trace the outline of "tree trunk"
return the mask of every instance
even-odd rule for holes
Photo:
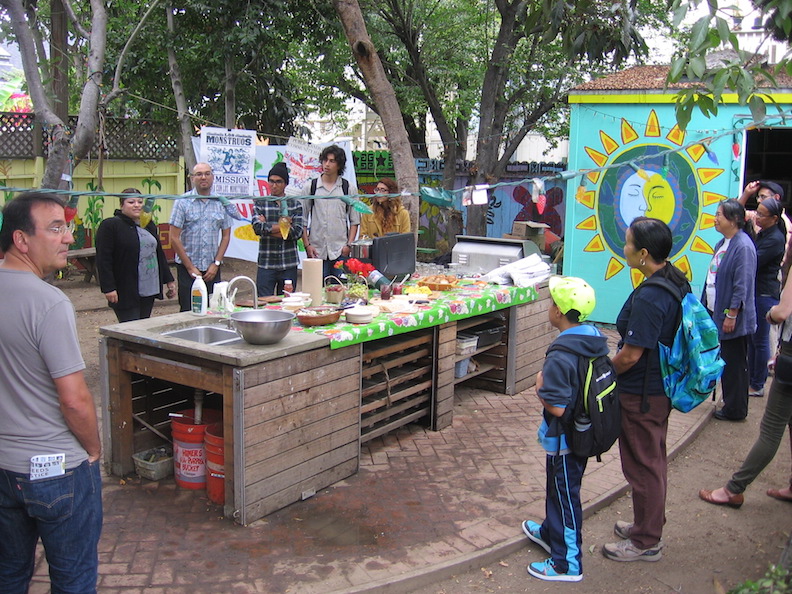
[[[525,13],[527,3],[522,1],[506,2],[502,0],[498,4],[501,20],[498,34],[485,75],[480,106],[480,121],[478,134],[475,167],[474,171],[475,183],[480,184],[497,183],[498,179],[496,168],[499,160],[500,143],[503,130],[503,120],[499,117],[503,109],[505,83],[508,79],[512,55],[516,44],[514,37],[520,35],[517,24]],[[486,236],[487,230],[486,214],[488,209],[487,205],[468,206],[467,219],[467,233],[471,235]]]
[[[89,39],[88,71],[92,74],[83,87],[81,98],[77,129],[71,138],[68,132],[67,125],[53,110],[51,101],[44,88],[38,67],[35,41],[21,0],[4,0],[3,5],[7,10],[19,47],[27,84],[37,117],[48,128],[51,139],[48,157],[41,185],[45,188],[56,188],[60,185],[62,173],[67,165],[70,152],[79,160],[88,153],[95,137],[99,91],[104,63],[107,19],[103,3],[99,0],[91,0],[92,24]]]
[[[224,100],[225,112],[225,127],[230,130],[236,128],[236,87],[238,79],[238,75],[234,70],[232,56],[227,56],[225,62]]]
[[[177,108],[177,118],[179,122],[182,150],[187,171],[191,173],[196,163],[196,158],[192,144],[193,131],[190,119],[180,71],[173,46],[169,44],[167,50],[169,69],[169,74]],[[167,27],[171,38],[175,38],[175,27],[172,7],[168,5],[166,9]]]
[[[354,56],[376,105],[383,124],[391,152],[398,183],[402,189],[417,194],[418,190],[418,177],[408,137],[401,114],[401,110],[392,87],[385,74],[384,69],[368,34],[360,7],[357,0],[332,0],[343,26]],[[418,208],[419,202],[417,196],[411,196],[403,200],[410,213],[412,230],[417,234],[418,226]]]

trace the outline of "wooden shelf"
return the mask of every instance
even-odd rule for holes
[[[479,368],[475,371],[468,374],[462,377],[454,379],[454,384],[457,384],[473,378],[496,368],[496,365],[487,363],[479,363]]]

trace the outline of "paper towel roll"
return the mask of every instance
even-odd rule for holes
[[[312,305],[316,306],[322,304],[323,300],[323,260],[314,258],[309,258],[302,261],[303,271],[303,291],[311,294],[312,301]]]

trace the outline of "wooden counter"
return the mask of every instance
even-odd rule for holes
[[[103,427],[110,471],[119,477],[133,472],[132,454],[161,444],[163,439],[134,419],[138,418],[165,435],[170,435],[169,413],[192,407],[194,389],[206,390],[205,407],[223,409],[225,450],[225,515],[244,525],[312,494],[358,471],[360,443],[410,422],[420,422],[438,431],[452,424],[454,387],[462,382],[509,395],[531,387],[555,332],[547,320],[548,290],[542,288],[538,300],[499,310],[498,315],[476,316],[373,341],[332,349],[326,336],[293,331],[280,344],[265,346],[242,344],[211,346],[162,336],[162,331],[208,322],[187,313],[102,327],[100,343],[103,365],[105,420]],[[455,378],[457,334],[498,319],[504,328],[500,341],[482,348],[472,355],[481,365],[475,372]]]

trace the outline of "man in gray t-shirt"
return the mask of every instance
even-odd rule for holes
[[[74,239],[66,222],[63,204],[53,195],[27,191],[4,206],[0,245],[5,257],[0,266],[0,298],[4,312],[0,333],[0,461],[0,583],[4,592],[26,592],[33,573],[36,543],[40,537],[45,549],[53,591],[95,592],[98,573],[98,545],[102,524],[101,480],[99,464],[101,449],[95,405],[84,378],[84,364],[78,343],[74,307],[63,292],[41,279],[66,266],[66,252]]]

